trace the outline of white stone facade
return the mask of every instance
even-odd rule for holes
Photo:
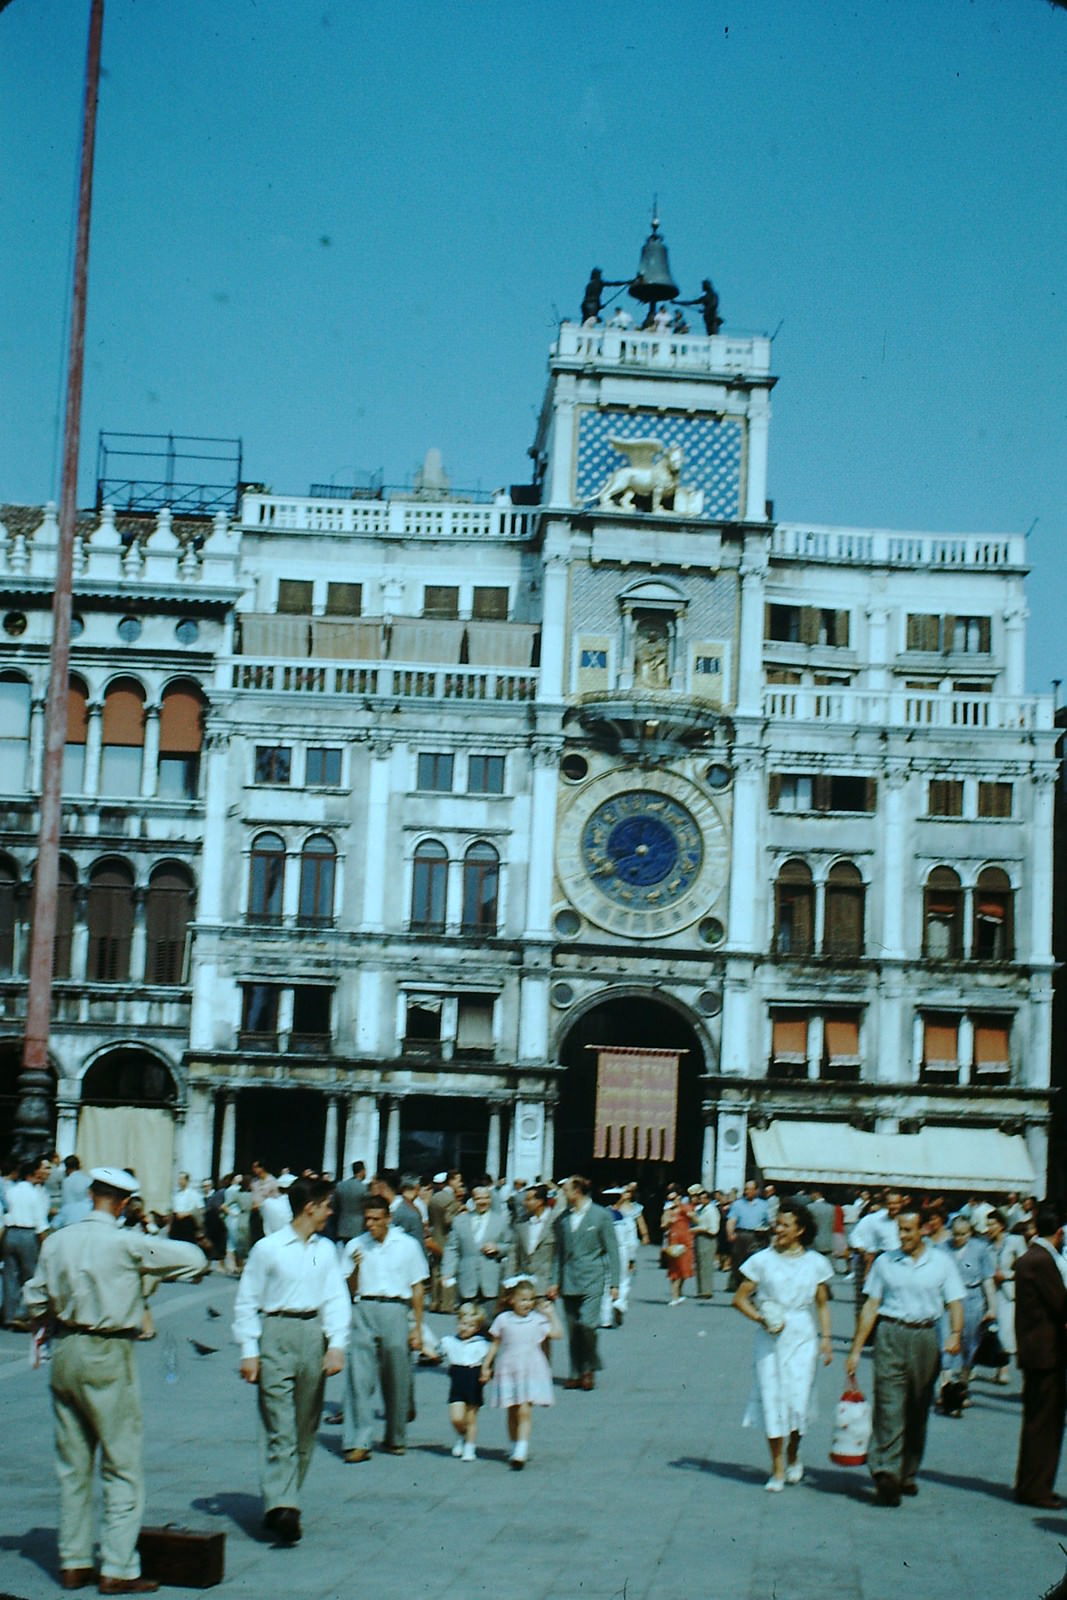
[[[1049,1101],[1052,810],[1055,767],[1051,701],[1023,694],[1025,553],[1022,538],[776,525],[767,513],[770,341],[645,334],[564,326],[554,346],[536,442],[538,504],[405,497],[333,501],[247,492],[232,524],[89,518],[76,569],[74,671],[90,706],[84,768],[66,806],[64,851],[78,880],[69,976],[59,980],[53,1039],[62,1145],[70,1144],[88,1068],[118,1048],[167,1068],[177,1162],[197,1176],[266,1158],[335,1168],[354,1158],[429,1169],[455,1161],[528,1177],[591,1161],[596,1045],[662,1045],[680,1050],[678,1171],[731,1187],[744,1177],[752,1129],[797,1117],[894,1133],[943,1124],[1023,1133],[1042,1186]],[[8,509],[0,536],[0,670],[4,689],[3,853],[13,929],[3,989],[7,1096],[26,984],[19,974],[34,837],[55,528],[52,514]],[[148,984],[159,924],[142,927],[153,872],[170,861],[185,867],[196,902],[182,965]],[[117,978],[84,901],[101,863],[115,859],[132,869],[133,921]],[[192,794],[159,794],[183,780],[158,738],[165,696],[177,683],[202,695],[202,738]],[[99,705],[119,678],[141,686],[141,754],[108,758],[109,796],[100,787]]]

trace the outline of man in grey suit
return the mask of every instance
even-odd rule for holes
[[[442,1258],[441,1275],[443,1288],[455,1283],[460,1301],[494,1302],[499,1293],[502,1270],[510,1242],[510,1229],[506,1213],[492,1210],[491,1190],[484,1185],[472,1190],[473,1211],[460,1211],[454,1218]]]
[[[333,1192],[333,1204],[337,1237],[342,1245],[364,1232],[363,1207],[368,1191],[365,1165],[361,1160],[352,1163],[352,1176],[338,1183]]]
[[[563,1387],[589,1391],[595,1387],[595,1372],[601,1365],[598,1352],[598,1329],[604,1288],[609,1286],[612,1303],[617,1300],[620,1280],[620,1262],[614,1227],[607,1211],[590,1200],[590,1179],[575,1175],[565,1181],[562,1187],[568,1208],[555,1224],[557,1273],[549,1294],[562,1296],[568,1331],[571,1372]]]
[[[556,1240],[546,1184],[536,1184],[522,1189],[524,1217],[514,1229],[507,1259],[506,1277],[526,1276],[533,1280],[538,1297],[544,1297],[556,1280]]]

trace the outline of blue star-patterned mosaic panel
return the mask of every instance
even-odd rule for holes
[[[610,445],[610,438],[657,438],[664,452],[676,446],[684,453],[680,482],[687,488],[705,491],[701,519],[728,520],[741,515],[741,474],[743,423],[739,418],[696,417],[616,408],[585,409],[579,416],[575,503],[584,504],[596,498],[615,469],[627,466],[627,457]]]

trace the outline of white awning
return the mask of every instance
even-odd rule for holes
[[[916,1134],[880,1134],[861,1131],[845,1124],[775,1120],[764,1130],[753,1129],[750,1135],[755,1159],[765,1178],[784,1183],[810,1182],[866,1185],[896,1183],[908,1189],[998,1191],[1019,1190],[1033,1193],[1036,1179],[1024,1138],[988,1129],[928,1127]]]

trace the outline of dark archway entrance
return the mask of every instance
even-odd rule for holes
[[[81,1100],[83,1105],[151,1107],[173,1109],[177,1097],[176,1084],[167,1066],[155,1056],[136,1048],[118,1048],[101,1057],[88,1068],[82,1081]]]
[[[561,1079],[555,1130],[554,1170],[558,1175],[579,1170],[592,1178],[597,1187],[637,1179],[644,1193],[656,1191],[673,1179],[688,1184],[700,1179],[703,1144],[702,1092],[699,1079],[705,1070],[703,1047],[693,1027],[680,1013],[649,995],[629,995],[605,1000],[579,1018],[566,1035],[559,1055],[566,1070]],[[596,1050],[588,1047],[607,1045],[672,1049],[688,1052],[680,1056],[675,1159],[673,1163],[598,1160],[593,1159],[597,1072]]]
[[[434,1095],[416,1095],[403,1098],[400,1104],[400,1167],[404,1171],[427,1175],[439,1170],[454,1168],[462,1170],[469,1184],[486,1172],[489,1114],[486,1102],[466,1097]]]
[[[260,1159],[269,1171],[277,1172],[286,1167],[296,1174],[306,1168],[318,1171],[323,1161],[326,1126],[327,1097],[314,1089],[279,1089],[257,1088],[238,1091],[235,1110],[236,1171],[247,1172],[253,1159]]]

